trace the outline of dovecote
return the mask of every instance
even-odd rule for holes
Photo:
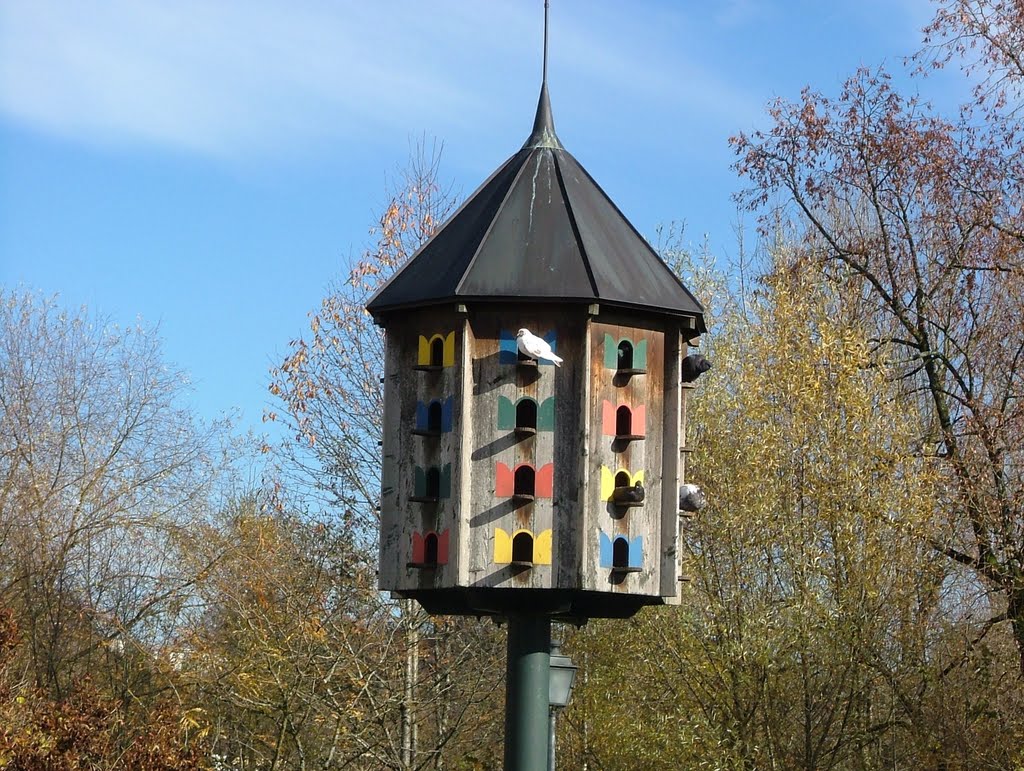
[[[678,600],[679,485],[684,482],[686,383],[681,383],[682,362],[704,329],[703,308],[557,138],[546,83],[542,87],[533,130],[523,147],[500,166],[367,305],[385,333],[382,500],[380,542],[380,588],[419,601],[430,613],[501,614],[525,610],[568,619],[630,616],[643,606]],[[563,364],[521,354],[515,335],[523,327],[546,342]]]

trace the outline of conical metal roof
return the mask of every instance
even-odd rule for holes
[[[419,251],[373,297],[366,307],[375,316],[404,308],[453,302],[514,301],[602,304],[695,318],[696,331],[705,332],[703,308],[576,159],[562,147],[555,133],[545,77],[532,133],[522,148],[493,173]]]

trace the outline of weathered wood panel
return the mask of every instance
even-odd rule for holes
[[[427,310],[410,314],[388,325],[385,359],[385,408],[383,418],[383,455],[379,586],[386,590],[404,590],[456,585],[459,567],[459,539],[461,468],[458,458],[463,419],[461,394],[463,379],[460,352],[464,345],[463,318],[452,308]],[[449,539],[448,562],[429,569],[411,567],[413,533],[446,532]],[[452,398],[451,430],[436,437],[415,434],[417,404]],[[417,469],[449,469],[449,495],[434,503],[414,502]],[[446,366],[430,371],[421,368],[424,344],[437,335],[454,342],[445,351]]]
[[[607,592],[609,613],[614,615],[615,597],[635,608],[635,597],[673,600],[678,594],[678,486],[686,469],[679,450],[685,436],[685,403],[677,376],[686,348],[674,321],[620,312],[591,317],[583,308],[563,309],[526,304],[463,309],[457,306],[411,312],[389,324],[385,366],[384,458],[381,522],[380,587],[402,593],[451,588],[554,589]],[[514,353],[515,331],[524,326],[540,336],[552,336],[563,367],[518,365]],[[410,567],[414,536],[421,547],[427,533],[448,534],[448,562],[431,569]],[[609,482],[620,469],[644,483],[644,504],[624,509],[607,501]],[[532,431],[516,431],[509,418],[524,397],[553,409],[553,420]],[[430,402],[451,399],[450,431],[424,436],[423,416]],[[434,467],[450,482],[450,495],[435,502],[421,502],[424,474]],[[632,375],[619,372],[607,341],[630,340],[638,354]],[[537,472],[533,499],[514,497],[515,471],[526,463]],[[523,530],[534,536],[534,564],[517,566],[514,536]],[[424,370],[419,364],[436,340],[444,340],[446,366]],[[626,540],[630,570],[612,570],[608,561],[617,537]],[[629,438],[625,438],[615,410],[629,409]]]
[[[660,557],[661,565],[660,594],[670,603],[677,603],[680,596],[679,571],[679,537],[680,520],[678,510],[678,492],[681,481],[680,470],[680,455],[681,437],[685,431],[682,394],[680,383],[681,362],[686,353],[686,344],[677,330],[666,334],[664,370],[664,440],[661,460],[664,471],[661,505],[661,524],[662,540]]]
[[[381,498],[378,582],[381,590],[395,590],[399,588],[399,561],[402,555],[401,537],[404,527],[398,502],[398,488],[400,484],[402,447],[399,439],[400,389],[400,375],[402,355],[401,334],[390,330],[386,333],[384,376],[384,410],[382,418],[382,443]]]
[[[510,306],[504,309],[471,313],[469,333],[472,381],[471,485],[469,495],[469,584],[478,587],[525,588],[553,588],[556,584],[553,578],[565,557],[563,528],[572,522],[565,515],[568,488],[577,485],[579,444],[568,455],[555,449],[566,444],[562,438],[567,429],[575,434],[572,404],[579,404],[578,385],[583,323],[563,313],[537,311],[535,307]],[[515,404],[525,396],[535,400],[539,405],[554,397],[554,431],[539,430],[534,435],[521,435],[507,428],[499,428],[499,396]],[[498,494],[497,476],[499,464],[512,470],[525,463],[542,472],[551,464],[552,480],[550,496],[538,494],[529,502]],[[536,367],[520,366],[509,353],[509,346],[520,326],[542,336],[555,335],[555,350],[566,362],[561,368],[542,363]],[[535,546],[544,539],[550,539],[550,557],[524,568],[496,560],[495,540],[526,530],[535,537]]]
[[[661,549],[664,427],[665,337],[661,323],[612,314],[603,314],[592,322],[590,331],[589,432],[587,465],[590,481],[586,503],[587,531],[585,535],[583,566],[583,587],[593,590],[656,596],[661,596]],[[605,402],[633,409],[642,406],[646,414],[644,439],[624,441],[600,431],[605,411]],[[641,538],[642,554],[639,573],[614,572],[601,554],[602,533],[613,544],[616,537],[624,537],[630,544]],[[607,501],[608,477],[625,470],[633,483],[641,479],[645,493],[643,505],[624,509]],[[643,372],[626,374],[617,368],[618,360],[614,353],[623,340],[631,343],[635,358],[642,350],[643,358],[633,363]],[[671,476],[676,474],[674,457]]]

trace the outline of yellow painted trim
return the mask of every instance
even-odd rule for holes
[[[550,565],[552,561],[552,529],[548,528],[538,533],[534,539],[533,554],[533,560],[534,564]]]
[[[441,340],[443,344],[442,357],[442,365],[446,367],[454,366],[455,362],[455,332],[453,331],[445,335],[438,333],[432,335],[428,337],[420,335],[418,339],[418,365],[430,365],[430,351],[432,343],[436,340]]]
[[[455,362],[455,332],[451,331],[444,339],[443,356],[443,364],[445,367],[454,366]]]
[[[494,562],[497,564],[510,564],[512,556],[512,536],[501,528],[495,528],[494,535]]]
[[[619,472],[626,472],[630,477],[630,484],[634,485],[638,482],[644,484],[644,472],[642,469],[632,474],[628,469],[622,468],[614,471],[602,465],[601,470],[601,500],[607,501],[611,501],[615,485],[614,480]]]

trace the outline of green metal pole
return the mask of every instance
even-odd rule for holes
[[[504,771],[538,771],[546,768],[548,760],[548,734],[551,621],[548,616],[525,615],[510,615],[508,621]]]

